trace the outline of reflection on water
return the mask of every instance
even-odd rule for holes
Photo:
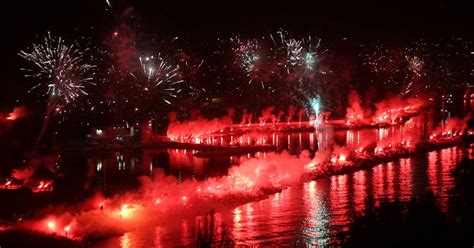
[[[219,241],[222,235],[233,240],[236,245],[259,246],[282,244],[296,246],[339,245],[338,233],[347,232],[355,215],[362,213],[369,207],[378,206],[381,201],[409,201],[429,191],[433,193],[442,211],[449,213],[449,192],[454,186],[454,180],[451,173],[464,154],[462,149],[454,147],[378,165],[370,169],[309,182],[289,188],[266,199],[219,211],[215,215],[216,237]],[[268,153],[260,152],[235,156],[214,156],[207,158],[199,158],[194,155],[197,151],[185,150],[163,149],[100,155],[89,158],[88,163],[95,175],[96,185],[106,191],[127,190],[139,185],[137,178],[142,175],[152,175],[157,169],[180,179],[193,178],[200,180],[226,174],[229,167],[239,164],[252,157],[265,158]],[[306,149],[313,150],[331,146],[335,143],[351,149],[370,146],[374,147],[405,141],[414,143],[426,139],[432,128],[423,118],[413,118],[402,127],[340,131],[322,130],[311,132],[287,133],[245,134],[239,137],[233,136],[216,137],[213,142],[225,144],[231,142],[243,144],[267,144],[276,146],[280,150],[288,150],[294,155]],[[122,236],[97,243],[96,247],[153,247],[184,246],[193,245],[204,216],[199,216],[192,219],[180,219],[169,221],[165,225],[145,227]]]
[[[462,158],[462,154],[454,149],[446,149],[439,152],[430,152],[428,156],[429,156],[429,162],[427,170],[427,174],[428,178],[429,186],[431,190],[436,197],[440,206],[441,210],[447,212],[448,210],[448,203],[449,192],[454,186],[454,179],[451,174],[454,169],[455,165],[454,163],[447,163],[452,160],[459,160]]]
[[[88,159],[88,165],[95,174],[95,180],[97,187],[107,192],[115,192],[134,188],[139,186],[138,178],[142,175],[152,175],[155,170],[163,170],[166,175],[175,176],[181,181],[187,178],[193,178],[199,180],[203,180],[209,177],[225,175],[229,167],[243,162],[253,157],[260,158],[266,158],[268,152],[258,152],[254,154],[246,154],[235,156],[218,155],[207,158],[200,158],[193,155],[198,151],[190,150],[168,149],[148,149],[137,152],[118,152],[93,156]],[[345,146],[349,149],[357,149],[363,147],[382,147],[392,143],[408,142],[415,143],[427,137],[426,133],[430,126],[423,123],[424,118],[415,117],[401,126],[395,126],[388,128],[353,130],[344,130],[334,131],[326,129],[310,132],[284,133],[280,132],[256,134],[244,134],[239,137],[232,136],[214,137],[213,139],[226,144],[231,141],[237,140],[241,143],[275,145],[279,151],[287,150],[292,154],[297,154],[304,150],[314,151],[321,148],[330,147],[335,143],[341,146]],[[401,177],[411,173],[411,160],[400,160],[400,165],[403,170]],[[373,178],[382,187],[387,187],[385,177]],[[388,173],[398,173],[393,170],[394,164],[380,170],[388,170]],[[410,190],[406,187],[400,187],[396,192]],[[408,198],[409,195],[399,192]],[[407,179],[401,178],[403,182]],[[70,163],[65,160],[65,164]],[[375,188],[382,191],[383,189]]]
[[[379,205],[381,200],[394,201],[408,201],[429,191],[433,192],[439,204],[443,211],[449,211],[448,199],[449,190],[453,188],[454,180],[451,174],[456,164],[462,157],[462,149],[454,147],[428,153],[422,156],[399,160],[394,162],[380,165],[368,170],[312,181],[286,189],[263,200],[246,204],[216,213],[216,235],[218,239],[223,232],[233,240],[236,245],[243,245],[250,246],[255,245],[264,246],[274,244],[297,246],[339,245],[338,233],[347,232],[354,215],[364,212],[369,205]],[[198,225],[203,216],[192,219],[177,220],[178,226],[169,226],[151,227],[147,230],[139,230],[131,232],[119,238],[117,243],[113,239],[98,243],[96,247],[137,247],[150,246],[161,247],[185,245],[192,245],[195,239]]]

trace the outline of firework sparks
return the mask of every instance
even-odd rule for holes
[[[44,39],[44,43],[40,44],[33,43],[31,52],[20,51],[19,56],[33,63],[35,67],[31,69],[22,69],[27,72],[26,76],[38,79],[39,83],[31,88],[29,92],[38,89],[43,89],[45,93],[43,94],[48,96],[46,113],[40,133],[36,141],[33,153],[36,152],[40,142],[47,128],[50,118],[64,109],[64,105],[74,102],[81,96],[88,95],[85,89],[88,84],[93,85],[94,65],[86,63],[86,55],[89,49],[81,49],[75,45],[69,45],[60,37],[54,37],[48,32]]]
[[[281,30],[277,32],[277,40],[272,34],[270,37],[275,45],[279,48],[285,51],[286,58],[284,63],[280,63],[280,65],[283,65],[289,75],[291,68],[297,68],[305,70],[312,71],[314,68],[318,54],[316,51],[320,45],[320,40],[314,45],[313,45],[311,37],[308,37],[308,39],[303,39],[289,38],[287,32]]]
[[[237,36],[230,39],[234,45],[233,50],[236,55],[235,63],[239,65],[243,69],[246,71],[247,75],[251,78],[249,84],[252,80],[252,74],[258,69],[257,64],[261,59],[258,53],[259,49],[259,45],[258,41],[254,39],[243,41]]]
[[[411,56],[413,57],[406,56],[406,58],[409,64],[409,69],[414,73],[417,75],[421,75],[421,72],[423,68],[423,62],[420,58],[416,56]]]
[[[162,100],[168,104],[171,104],[171,99],[176,97],[182,90],[178,87],[183,81],[179,74],[179,67],[170,64],[165,61],[164,58],[159,55],[158,56],[142,57],[139,58],[141,69],[138,73],[131,73],[132,77],[136,80],[137,85],[146,92],[153,94],[158,93],[162,94]]]
[[[88,49],[81,50],[78,46],[66,44],[64,40],[60,37],[53,37],[49,32],[44,38],[44,43],[40,44],[33,43],[31,51],[20,51],[19,56],[33,63],[35,67],[31,69],[23,69],[26,73],[26,77],[33,77],[39,79],[40,83],[32,87],[29,92],[43,87],[48,96],[53,99],[58,100],[62,103],[69,103],[75,101],[80,95],[88,95],[85,88],[87,84],[93,84],[92,77],[87,75],[93,75],[92,70],[95,66],[85,62],[85,55]]]
[[[316,98],[311,98],[309,102],[311,108],[315,115],[315,123],[318,124],[319,122],[319,115],[321,111],[321,102],[319,96],[314,97]]]
[[[464,87],[470,70],[465,67],[470,63],[461,63],[467,58],[469,49],[472,47],[472,42],[456,38],[451,39],[430,42],[420,40],[411,42],[405,46],[401,46],[387,45],[382,43],[363,45],[364,52],[361,53],[364,63],[375,75],[373,82],[382,83],[395,89],[403,96],[412,96],[435,89],[449,89],[459,87]]]

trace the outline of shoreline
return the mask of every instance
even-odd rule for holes
[[[189,199],[188,204],[183,205],[178,202],[172,203],[167,208],[168,210],[153,209],[146,210],[158,214],[171,215],[175,215],[180,212],[184,211],[188,208],[194,206],[199,206],[199,209],[219,209],[239,206],[247,203],[261,200],[295,185],[318,179],[326,178],[337,175],[349,174],[357,171],[370,169],[378,165],[394,161],[402,158],[406,158],[433,151],[440,150],[456,146],[469,146],[473,141],[474,136],[469,136],[467,142],[458,137],[447,139],[440,139],[419,143],[411,149],[398,149],[378,154],[359,156],[350,155],[348,161],[341,163],[324,162],[308,170],[305,164],[305,172],[300,176],[299,180],[286,182],[279,185],[264,186],[260,185],[248,190],[235,190],[220,196],[217,194],[197,194]],[[137,205],[147,209],[147,199],[136,198]],[[72,239],[78,238],[82,240],[88,240],[95,235],[84,233],[82,236],[71,236]],[[5,230],[20,230],[29,231],[29,229],[25,229],[10,222],[9,227]],[[46,236],[50,236],[47,232],[43,232]],[[88,210],[92,212],[97,210]]]

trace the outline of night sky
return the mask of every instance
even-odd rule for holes
[[[296,33],[309,34],[317,34],[323,37],[348,37],[352,39],[409,39],[415,37],[429,37],[458,36],[470,38],[473,34],[472,29],[473,18],[471,12],[472,8],[468,2],[452,1],[367,1],[334,1],[289,1],[285,4],[267,1],[221,1],[217,3],[197,1],[190,3],[178,1],[140,1],[110,0],[113,9],[107,9],[106,1],[98,0],[68,1],[48,0],[50,1],[12,1],[3,4],[2,23],[3,36],[2,43],[3,83],[5,87],[0,94],[2,106],[13,104],[14,100],[23,95],[30,85],[26,84],[19,68],[26,64],[17,55],[18,51],[26,47],[47,31],[72,39],[81,36],[89,37],[98,45],[113,29],[116,22],[125,11],[132,13],[133,19],[142,32],[152,36],[156,39],[178,35],[192,43],[203,44],[215,42],[216,38],[235,33],[253,35],[263,35],[270,30],[284,28]]]

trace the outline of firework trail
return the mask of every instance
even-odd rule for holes
[[[43,124],[34,149],[33,151],[36,152],[40,141],[45,132],[49,122],[55,112],[62,109],[65,105],[75,102],[81,95],[89,95],[86,91],[86,85],[94,85],[93,78],[95,65],[88,64],[86,61],[86,55],[89,49],[81,49],[76,45],[69,45],[60,37],[54,37],[48,32],[44,38],[42,43],[33,43],[31,51],[20,51],[19,56],[30,62],[34,65],[32,69],[21,69],[26,72],[25,76],[37,79],[39,83],[32,87],[28,92],[35,90],[42,90],[44,96],[47,96],[47,108]]]
[[[408,80],[404,85],[401,91],[401,96],[406,96],[410,94],[411,93],[417,93],[420,91],[419,86],[420,86],[419,82],[424,73],[423,72],[423,61],[417,56],[405,56],[406,59],[408,64],[408,69],[411,74],[411,76],[409,72]]]

